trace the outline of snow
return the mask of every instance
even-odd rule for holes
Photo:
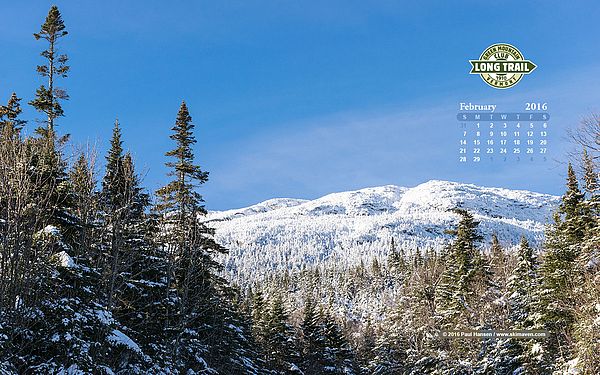
[[[76,268],[77,266],[71,256],[64,251],[62,251],[54,255],[54,257],[56,260],[59,266],[66,268]]]
[[[109,325],[113,323],[114,321],[112,317],[111,313],[105,310],[96,310],[95,312],[96,316],[101,323],[105,325]]]
[[[291,207],[307,202],[307,200],[286,198],[274,198],[249,207],[225,211],[213,212],[212,219],[215,220],[231,218],[231,217],[248,216],[260,213],[276,210],[280,208]]]
[[[47,225],[44,229],[43,227],[43,233],[48,234],[54,236],[60,236],[60,230],[55,226],[51,225]]]
[[[62,369],[56,374],[59,375],[84,375],[85,373],[84,371],[80,369],[77,365],[74,364],[72,365],[66,369]]]
[[[293,362],[290,366],[289,371],[293,372],[294,373],[298,373],[302,374],[303,373],[299,367],[295,364]],[[332,369],[335,370],[335,368]]]
[[[577,357],[567,362],[567,369],[565,373],[566,374],[581,374],[581,372],[577,367],[579,363],[579,358]]]
[[[345,266],[357,265],[361,260],[368,262],[374,257],[384,258],[389,251],[391,237],[395,240],[398,249],[402,247],[410,252],[431,247],[439,250],[450,238],[444,231],[456,224],[457,215],[449,209],[460,207],[469,210],[480,223],[480,230],[488,240],[492,233],[496,233],[504,245],[516,245],[523,234],[534,247],[542,241],[545,224],[550,221],[552,213],[559,203],[560,197],[521,190],[481,187],[470,184],[433,180],[412,188],[389,185],[331,194],[311,201],[296,199],[274,199],[241,209],[209,213],[206,218],[208,224],[216,229],[215,239],[231,251],[223,259],[229,276],[238,281],[244,282],[258,280],[274,270],[298,270],[314,264]]]
[[[132,350],[136,352],[141,353],[142,352],[139,346],[130,338],[122,332],[116,329],[106,338],[111,342],[117,345],[121,345],[127,347]]]
[[[588,270],[593,269],[599,266],[600,266],[600,259],[596,258],[598,257],[593,257],[587,262],[586,267]]]

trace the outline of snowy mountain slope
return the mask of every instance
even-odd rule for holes
[[[207,220],[216,230],[217,240],[229,248],[230,252],[225,259],[226,268],[233,273],[233,278],[242,280],[257,279],[274,270],[297,269],[317,263],[342,267],[355,264],[361,260],[368,261],[374,256],[383,257],[389,252],[391,237],[399,245],[410,251],[428,247],[441,248],[450,238],[443,232],[456,224],[457,215],[448,210],[457,207],[467,209],[481,222],[480,228],[487,241],[496,232],[502,244],[509,245],[516,244],[522,234],[534,244],[540,243],[544,227],[559,202],[559,197],[526,191],[481,187],[475,185],[433,180],[412,188],[407,188],[390,185],[332,194],[311,201],[296,199],[272,199],[247,208],[209,213]]]

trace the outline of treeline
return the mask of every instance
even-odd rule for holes
[[[387,260],[347,269],[314,269],[274,276],[250,288],[231,287],[218,260],[227,250],[214,241],[214,231],[204,223],[205,209],[197,188],[208,180],[208,174],[196,163],[192,120],[185,102],[181,104],[172,131],[173,150],[166,152],[169,183],[152,194],[143,188],[132,157],[123,146],[120,124],[116,121],[103,173],[99,173],[93,151],[69,156],[63,151],[70,140],[57,130],[68,92],[56,85],[69,74],[68,57],[59,52],[59,42],[68,35],[58,8],[52,7],[35,39],[44,43],[43,62],[36,70],[44,81],[29,103],[45,118],[32,135],[25,135],[20,98],[14,93],[0,110],[0,374],[471,374],[499,374],[600,373],[600,260],[600,236],[597,170],[592,156],[583,153],[583,190],[571,165],[568,169],[567,189],[552,224],[548,226],[544,248],[534,251],[524,239],[515,253],[507,251],[494,236],[489,251],[484,253],[475,218],[467,211],[457,210],[458,225],[449,231],[455,238],[443,252],[426,251],[409,254],[391,244]],[[547,329],[549,338],[533,340],[499,339],[471,340],[445,338],[441,332],[466,329]],[[368,295],[381,295],[381,301],[370,315],[352,315],[353,304],[369,303]]]
[[[213,231],[200,220],[206,212],[196,188],[206,182],[208,175],[195,163],[193,125],[187,106],[182,102],[173,129],[174,150],[167,152],[170,182],[156,192],[154,202],[142,186],[131,155],[124,150],[119,123],[115,122],[103,176],[98,175],[93,155],[82,153],[68,158],[63,150],[69,139],[58,132],[58,120],[64,115],[61,103],[68,98],[67,91],[56,85],[69,73],[68,56],[59,52],[59,42],[68,35],[58,8],[53,6],[35,39],[44,42],[43,62],[36,70],[44,81],[29,104],[45,117],[33,136],[24,136],[25,121],[21,119],[21,100],[15,93],[0,111],[0,374],[111,373],[254,373],[266,367],[259,358],[245,322],[233,303],[235,292],[219,275],[220,267],[213,256],[227,251],[213,240]]]

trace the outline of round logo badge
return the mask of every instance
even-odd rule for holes
[[[522,53],[515,47],[509,44],[503,43],[499,43],[490,46],[483,52],[478,60],[469,60],[472,66],[470,74],[479,74],[484,82],[493,87],[499,89],[507,89],[517,84],[525,74],[531,73],[537,66],[529,60],[524,59]]]

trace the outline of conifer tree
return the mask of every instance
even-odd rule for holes
[[[28,103],[38,111],[46,115],[46,126],[35,130],[41,135],[41,139],[29,139],[28,143],[32,154],[31,171],[31,178],[42,182],[44,186],[39,191],[36,201],[49,203],[47,207],[37,207],[48,219],[49,223],[58,227],[63,233],[64,239],[68,242],[78,236],[77,232],[81,229],[77,218],[70,214],[73,199],[68,180],[66,165],[61,148],[66,143],[68,136],[59,137],[55,131],[55,119],[64,115],[59,100],[67,98],[66,92],[56,87],[55,82],[57,77],[65,77],[69,69],[66,55],[58,55],[57,43],[60,39],[68,34],[57,6],[52,6],[39,32],[34,34],[35,40],[44,39],[49,45],[40,55],[46,60],[45,64],[37,67],[38,75],[48,79],[47,87],[43,85],[37,90],[35,99]]]
[[[19,118],[19,116],[22,112],[22,109],[20,105],[21,98],[17,97],[16,93],[13,92],[6,106],[0,106],[0,132],[6,132],[4,136],[19,134],[21,130],[26,123],[26,121]]]
[[[504,277],[506,260],[506,255],[495,232],[492,236],[490,251],[490,265],[491,271],[495,273],[498,277]]]
[[[96,175],[93,164],[91,164],[86,154],[82,152],[69,172],[69,177],[73,198],[73,205],[72,210],[74,215],[79,218],[82,227],[79,232],[79,236],[75,241],[75,257],[85,256],[88,260],[92,261],[92,250],[94,243],[94,228],[98,213],[98,197],[96,191]]]
[[[372,319],[369,317],[367,321],[363,326],[359,339],[356,352],[357,361],[359,368],[359,373],[365,373],[368,369],[371,363],[374,358],[376,343],[377,336],[375,330],[373,326]]]
[[[373,351],[373,359],[369,369],[372,374],[385,374],[402,373],[406,371],[408,354],[407,355],[408,345],[407,338],[405,334],[405,324],[402,307],[395,309],[384,326],[384,331],[377,337]]]
[[[577,303],[575,310],[575,320],[573,332],[574,340],[574,355],[577,360],[574,368],[583,373],[600,373],[600,360],[597,355],[600,350],[600,224],[600,196],[598,192],[598,178],[596,166],[592,157],[584,150],[583,160],[585,189],[587,197],[585,202],[588,206],[593,218],[592,225],[585,239],[580,246],[580,250],[576,264],[581,273],[577,283],[579,287],[574,290]]]
[[[587,198],[587,203],[592,216],[596,217],[600,216],[600,192],[598,183],[598,171],[591,155],[584,148],[582,161],[583,169],[583,177],[585,190]]]
[[[103,292],[107,308],[112,311],[118,288],[117,284],[123,282],[120,275],[128,264],[124,247],[124,228],[126,224],[128,201],[132,192],[128,191],[131,183],[127,178],[136,178],[129,170],[129,176],[125,176],[124,159],[121,136],[118,119],[114,125],[110,148],[106,157],[106,171],[102,181],[102,190],[100,194],[102,213],[103,237],[98,262],[103,274]]]
[[[314,374],[319,373],[323,366],[323,352],[325,345],[324,339],[320,327],[320,316],[313,298],[312,295],[306,297],[304,309],[303,318],[300,326],[302,334],[302,363],[301,367],[304,373],[309,374]]]
[[[580,248],[593,223],[589,208],[584,201],[584,195],[579,188],[577,178],[571,164],[568,164],[567,189],[562,198],[561,203],[554,217],[554,224],[546,230],[545,251],[540,269],[541,286],[536,306],[537,313],[535,317],[536,328],[548,329],[551,333],[550,338],[544,342],[545,352],[544,362],[548,367],[561,368],[568,360],[572,349],[573,339],[573,325],[575,321],[576,297],[574,292],[580,282],[582,275],[582,271],[577,265],[576,261],[581,254]]]
[[[522,235],[517,254],[517,263],[509,278],[507,286],[508,292],[508,306],[509,310],[508,317],[511,329],[531,329],[533,325],[533,318],[535,302],[538,289],[537,268],[537,262],[536,257],[526,238]],[[482,362],[485,368],[500,373],[514,373],[525,372],[537,373],[539,366],[531,352],[536,343],[534,339],[528,341],[511,339],[497,340],[491,351],[491,355]]]
[[[196,191],[197,187],[206,182],[209,175],[195,163],[192,147],[196,142],[193,133],[194,126],[186,104],[182,102],[171,137],[177,146],[165,155],[174,159],[165,164],[170,168],[169,176],[173,178],[169,183],[157,191],[158,202],[155,208],[159,219],[159,235],[157,240],[168,258],[167,289],[165,300],[170,301],[166,312],[165,323],[172,358],[177,360],[176,367],[206,371],[206,363],[199,360],[198,352],[206,352],[207,347],[212,349],[212,361],[224,361],[224,358],[215,357],[221,344],[215,331],[223,331],[226,323],[222,304],[227,303],[223,297],[227,289],[225,281],[216,274],[222,267],[213,257],[225,253],[226,249],[214,241],[214,229],[208,228],[201,218],[206,214],[201,195]]]
[[[458,209],[454,211],[460,216],[460,220],[455,230],[448,231],[456,237],[446,256],[446,269],[443,275],[438,293],[438,307],[443,319],[446,323],[452,325],[458,323],[456,319],[463,316],[471,324],[476,323],[472,320],[475,313],[472,304],[475,298],[473,284],[478,271],[479,252],[476,245],[482,238],[477,231],[478,222],[474,220],[473,216],[465,210]]]
[[[126,333],[139,342],[146,352],[155,356],[159,362],[164,348],[159,340],[149,339],[149,335],[155,336],[162,334],[162,316],[166,307],[163,299],[166,288],[167,267],[159,248],[153,245],[151,235],[155,230],[155,220],[146,213],[149,203],[149,197],[142,187],[130,153],[124,153],[120,123],[115,121],[110,148],[106,157],[107,164],[100,194],[101,218],[100,222],[102,236],[97,260],[101,274],[102,297],[107,309],[127,328]]]
[[[393,237],[390,244],[390,251],[388,257],[388,267],[394,276],[399,277],[403,276],[407,269],[406,255],[403,248],[397,250],[395,242]]]
[[[37,110],[47,116],[47,130],[51,131],[54,130],[56,117],[57,118],[65,115],[59,100],[69,99],[66,90],[56,87],[56,78],[65,78],[70,68],[67,64],[68,58],[66,54],[59,54],[58,46],[59,40],[68,34],[60,12],[57,6],[53,5],[49,11],[45,21],[39,32],[33,34],[36,40],[44,39],[48,44],[47,48],[40,54],[46,61],[44,65],[37,65],[37,71],[39,75],[48,79],[47,86],[42,85],[37,89],[35,99],[29,103]]]
[[[576,290],[577,306],[575,312],[575,322],[573,331],[574,341],[574,357],[578,359],[575,368],[584,374],[593,374],[600,373],[600,360],[598,356],[600,349],[600,239],[600,224],[596,224],[596,226],[582,247],[582,253],[577,262],[583,272],[581,279],[580,278],[581,287]]]
[[[280,294],[276,294],[270,304],[266,326],[265,349],[267,356],[267,362],[275,369],[287,373],[295,373],[299,372],[296,363],[299,357],[293,328],[289,322],[289,317]]]
[[[510,318],[515,327],[520,328],[528,328],[532,326],[531,315],[533,311],[538,281],[537,272],[537,261],[534,252],[526,238],[522,236],[518,250],[517,257],[517,264],[510,277],[508,284],[509,298]]]
[[[252,310],[251,314],[252,324],[252,334],[256,341],[262,344],[265,333],[265,320],[267,309],[266,303],[264,297],[262,290],[258,289],[254,294],[253,292],[251,302]]]
[[[324,342],[324,366],[321,373],[326,374],[355,374],[355,360],[354,355],[340,327],[334,319],[330,309],[320,311],[323,330]]]

